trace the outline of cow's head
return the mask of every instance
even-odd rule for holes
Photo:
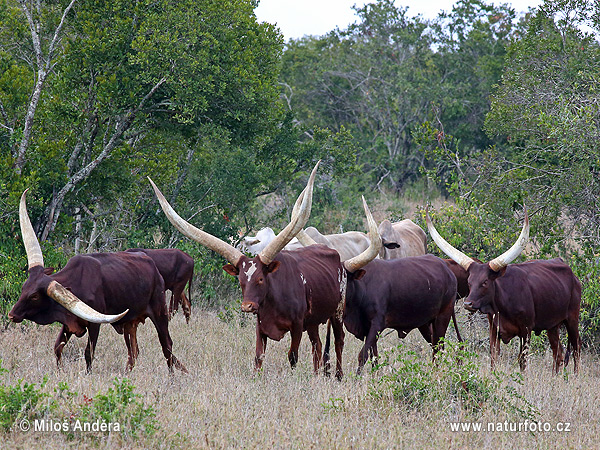
[[[220,239],[205,232],[193,226],[180,217],[172,208],[155,184],[150,180],[163,211],[172,224],[181,232],[188,237],[217,252],[231,262],[223,267],[226,272],[238,277],[243,295],[242,309],[244,312],[257,313],[269,290],[269,275],[277,271],[280,265],[279,261],[275,260],[277,255],[295,236],[304,226],[309,219],[312,203],[312,193],[315,176],[320,161],[315,166],[310,176],[306,187],[297,199],[291,221],[257,256],[250,258],[244,255],[241,251]]]
[[[269,227],[265,227],[257,232],[256,236],[245,236],[236,247],[241,251],[245,253],[249,253],[253,255],[257,254],[265,248],[276,236],[273,230]]]
[[[382,245],[378,256],[382,259],[389,259],[391,258],[389,250],[395,250],[401,248],[402,240],[397,231],[393,227],[392,223],[386,219],[380,223],[378,230],[381,237]],[[398,252],[391,252],[392,256],[398,254]]]
[[[468,277],[469,294],[464,303],[465,310],[473,311],[480,311],[485,314],[496,313],[497,309],[495,302],[496,287],[495,280],[504,275],[507,265],[517,257],[523,250],[528,240],[529,234],[529,222],[527,213],[525,209],[523,228],[519,237],[513,246],[506,252],[488,263],[481,263],[469,257],[452,246],[440,236],[431,221],[428,212],[426,216],[427,226],[431,236],[440,249],[453,260],[467,271]]]
[[[121,319],[129,310],[117,315],[105,315],[91,308],[50,276],[54,268],[44,268],[42,251],[27,213],[26,202],[26,190],[22,195],[20,203],[19,213],[22,236],[28,259],[29,275],[23,286],[21,296],[9,313],[9,319],[17,323],[25,319],[31,320],[39,324],[48,324],[58,320],[68,325],[66,322],[75,322],[75,318],[59,307],[57,309],[57,303],[76,316],[89,322],[100,323],[110,323]]]

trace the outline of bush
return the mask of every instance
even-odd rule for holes
[[[11,430],[21,421],[26,419],[30,422],[45,416],[49,412],[56,409],[56,403],[48,394],[41,391],[44,387],[47,381],[45,376],[38,389],[35,384],[25,382],[21,379],[14,385],[10,385],[0,384],[0,428],[5,431]],[[47,398],[48,402],[44,402]]]
[[[477,354],[468,350],[462,344],[444,341],[445,348],[437,353],[435,362],[423,362],[415,352],[405,350],[402,344],[392,350],[384,352],[383,357],[373,368],[375,373],[370,390],[372,398],[379,401],[388,399],[409,409],[443,411],[455,417],[479,418],[485,408],[491,408],[494,412],[534,420],[539,416],[539,412],[517,389],[523,380],[520,372],[509,376],[496,371],[489,376],[481,374]]]
[[[155,418],[156,414],[152,406],[146,407],[139,394],[134,393],[135,386],[127,379],[118,380],[116,377],[113,382],[114,388],[109,388],[106,394],[99,394],[92,398],[84,397],[84,402],[78,417],[85,422],[93,422],[98,421],[108,423],[119,423],[123,437],[131,437],[137,440],[139,431],[146,435],[153,435],[159,428],[158,423]]]

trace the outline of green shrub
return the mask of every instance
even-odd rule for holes
[[[23,420],[31,422],[36,419],[42,418],[50,412],[56,409],[56,403],[48,394],[41,391],[44,387],[47,381],[45,376],[39,388],[33,383],[27,383],[20,379],[13,385],[0,384],[0,428],[5,431],[12,429]]]
[[[461,344],[445,341],[445,348],[437,353],[435,362],[423,361],[415,352],[406,350],[402,345],[385,352],[378,363],[373,366],[374,375],[370,389],[370,394],[373,399],[379,401],[388,399],[409,409],[449,411],[455,416],[478,418],[485,408],[491,408],[495,412],[532,420],[540,414],[537,410],[518,390],[518,386],[522,384],[522,378],[520,374],[508,376],[499,372],[488,375],[481,375],[477,354],[468,350]]]
[[[592,255],[573,258],[569,263],[572,269],[582,283],[582,296],[580,316],[580,332],[582,341],[584,346],[597,348],[600,343],[600,264],[597,257]]]
[[[85,397],[79,416],[80,420],[87,422],[93,422],[97,421],[109,423],[120,423],[121,434],[125,437],[130,437],[137,439],[140,432],[146,435],[153,435],[159,428],[155,412],[152,406],[146,406],[138,394],[134,393],[134,387],[128,379],[119,380],[115,378],[113,385],[105,394],[99,394],[92,398]]]

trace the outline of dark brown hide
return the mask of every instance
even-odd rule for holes
[[[574,362],[574,370],[577,371],[580,351],[580,342],[578,326],[581,297],[581,284],[570,268],[559,258],[550,260],[534,260],[518,264],[511,264],[499,272],[492,271],[488,264],[472,263],[468,269],[470,293],[465,302],[465,308],[472,311],[478,310],[487,315],[490,323],[490,344],[493,367],[499,351],[499,338],[506,344],[517,335],[521,341],[521,350],[519,356],[520,367],[523,371],[526,366],[526,359],[532,330],[538,335],[546,329],[553,353],[553,368],[557,373],[563,364],[567,364],[571,346],[573,350]],[[566,325],[568,337],[567,355],[563,357],[563,348],[558,338],[560,325]]]
[[[444,260],[453,274],[455,275],[457,282],[457,298],[466,298],[469,293],[468,278],[468,274],[466,270],[461,266],[455,262],[451,259],[444,259]]]
[[[99,253],[73,256],[62,270],[52,275],[45,274],[42,266],[32,267],[29,271],[29,276],[23,286],[20,298],[9,313],[9,319],[18,323],[25,319],[44,325],[56,322],[62,323],[63,327],[55,345],[56,359],[59,364],[63,349],[72,334],[81,337],[89,330],[88,341],[85,356],[88,371],[90,371],[100,326],[77,317],[46,295],[46,289],[51,281],[55,280],[74,294],[86,304],[105,314],[115,314],[128,308],[129,312],[120,320],[111,324],[119,333],[124,335],[129,352],[128,369],[133,367],[137,353],[137,342],[135,336],[136,325],[149,317],[156,327],[163,352],[171,372],[173,366],[185,371],[183,366],[172,353],[172,342],[168,328],[168,318],[164,297],[164,282],[151,258],[142,253],[117,252],[119,253]]]
[[[360,372],[369,356],[377,358],[377,338],[384,329],[391,328],[397,330],[399,337],[403,338],[411,330],[417,328],[428,342],[432,344],[434,355],[439,341],[444,336],[453,313],[456,293],[456,278],[443,260],[432,255],[419,256],[388,260],[375,259],[364,267],[364,274],[359,270],[354,274],[348,273],[348,287],[344,320],[347,330],[365,343],[359,354],[358,360]]]
[[[246,312],[254,312],[257,316],[255,369],[261,369],[268,337],[279,342],[288,331],[291,333],[291,345],[288,356],[291,366],[295,366],[298,359],[298,350],[303,331],[307,331],[312,344],[314,370],[317,372],[322,364],[321,356],[322,346],[318,331],[319,325],[331,319],[334,332],[337,361],[336,366],[336,377],[342,378],[342,355],[344,334],[341,316],[336,314],[341,300],[340,285],[344,269],[341,263],[338,252],[323,245],[315,245],[292,251],[280,251],[270,265],[263,264],[259,257],[250,258],[243,256],[235,267],[230,264],[223,267],[227,272],[238,277],[243,295],[242,309]]]
[[[164,281],[165,289],[171,291],[171,295],[169,303],[169,317],[172,317],[181,303],[187,324],[189,323],[191,312],[191,288],[194,266],[194,261],[192,257],[186,253],[178,249],[154,249],[134,248],[126,250],[128,252],[142,252],[149,256],[154,262]],[[184,294],[185,287],[189,282],[188,293],[189,298]]]

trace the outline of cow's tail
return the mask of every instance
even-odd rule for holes
[[[190,324],[189,323],[190,318],[191,314],[191,310],[192,304],[191,305],[192,294],[192,290],[193,270],[194,268],[192,264],[192,268],[188,282],[188,294],[187,305],[182,305],[182,306],[184,310],[184,314],[186,319],[186,323]]]
[[[193,272],[194,268],[192,265],[192,269],[188,283],[188,299],[190,303],[190,309],[191,307],[192,292],[192,288]]]
[[[459,332],[457,321],[454,309],[453,307],[452,314],[452,318],[458,341],[462,343],[463,341],[463,340]]]
[[[331,317],[327,323],[327,330],[323,358],[324,371],[325,375],[330,376],[330,352],[331,330]]]

